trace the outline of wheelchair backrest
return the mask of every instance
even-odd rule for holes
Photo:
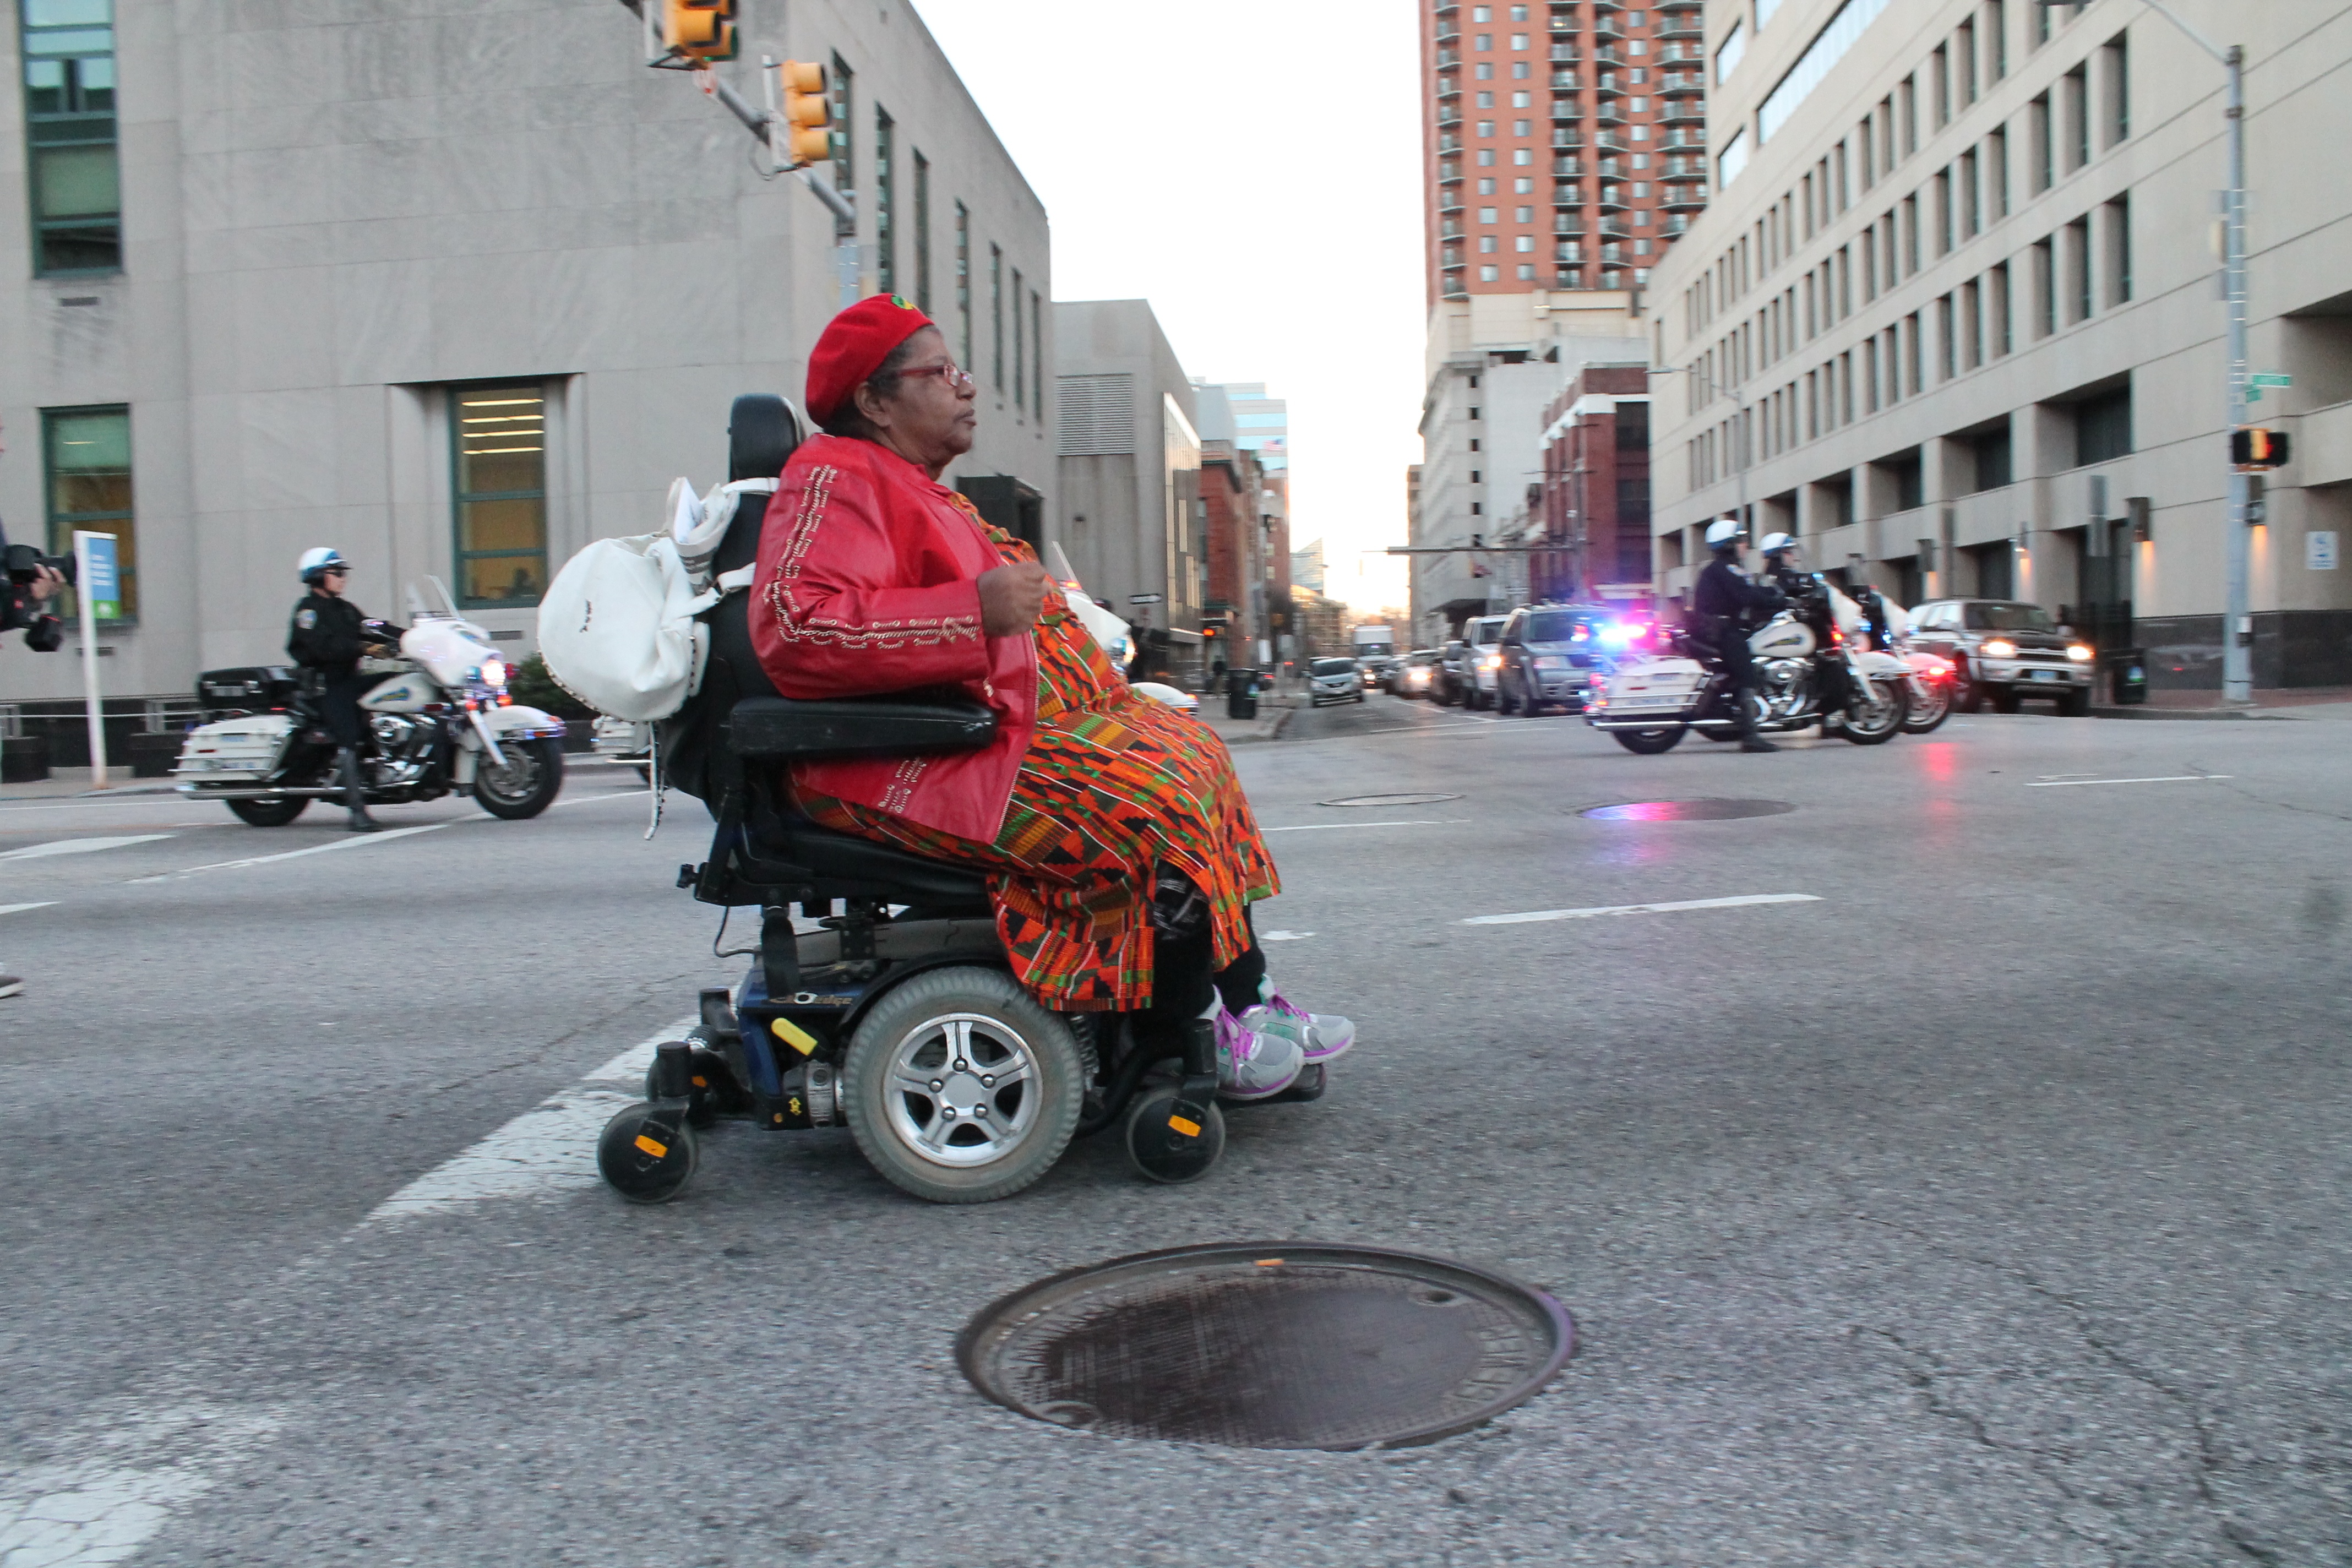
[[[709,654],[702,683],[678,712],[660,723],[664,773],[672,785],[713,805],[734,764],[723,746],[722,732],[736,702],[745,697],[777,695],[759,661],[748,632],[749,591],[730,594],[701,617],[709,631]],[[729,480],[779,476],[804,435],[797,411],[780,395],[760,394],[737,396],[730,412]],[[723,574],[756,561],[770,497],[745,496],[714,557],[714,570]]]

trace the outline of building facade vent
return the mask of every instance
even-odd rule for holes
[[[1131,455],[1135,449],[1135,377],[1128,373],[1061,376],[1057,380],[1059,456]]]

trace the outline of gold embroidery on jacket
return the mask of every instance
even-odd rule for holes
[[[860,625],[813,613],[803,605],[798,594],[802,568],[829,503],[831,488],[840,470],[830,465],[819,465],[810,471],[800,503],[766,593],[780,641],[804,642],[855,648],[921,647],[981,637],[982,625],[979,616],[914,617],[877,621]]]

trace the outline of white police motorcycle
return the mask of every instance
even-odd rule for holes
[[[399,637],[399,657],[362,659],[362,672],[384,677],[359,700],[368,724],[362,759],[364,799],[368,805],[401,804],[468,794],[488,814],[511,820],[536,816],[551,804],[562,787],[563,721],[540,710],[514,703],[507,689],[510,668],[486,629],[461,617],[443,584],[435,581],[446,610],[428,611],[411,589],[412,626]],[[247,825],[274,827],[294,822],[314,799],[341,800],[345,791],[335,774],[336,747],[307,700],[285,671],[212,671],[199,679],[199,700],[223,718],[190,729],[174,772],[178,793],[190,799],[219,801]]]
[[[1786,732],[1820,725],[1859,745],[1882,744],[1902,731],[1914,672],[1900,658],[1868,647],[1864,617],[1857,603],[1825,582],[1832,629],[1828,647],[1795,612],[1783,610],[1749,636],[1749,648],[1760,681],[1750,694],[1758,733]],[[1663,754],[1694,730],[1712,739],[1727,739],[1739,731],[1728,675],[1712,652],[1677,630],[1668,637],[1672,652],[1625,658],[1592,679],[1584,713],[1587,721],[1637,754]],[[1827,668],[1842,665],[1849,701],[1841,709],[1829,706]]]

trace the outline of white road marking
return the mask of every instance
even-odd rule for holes
[[[1381,822],[1357,822],[1291,826],[1262,828],[1261,833],[1276,833],[1419,826],[1456,825],[1465,823],[1472,819],[1411,819]]]
[[[565,806],[584,804],[601,804],[610,801],[642,797],[652,793],[648,787],[609,795],[562,800],[553,803],[553,806]]]
[[[172,1510],[214,1489],[224,1470],[274,1436],[282,1420],[276,1411],[194,1403],[144,1409],[112,1427],[74,1433],[59,1444],[63,1457],[47,1463],[0,1473],[0,1564],[12,1568],[76,1568],[127,1562],[162,1527]]]
[[[42,858],[97,852],[173,837],[173,833],[68,839],[35,845],[0,853],[0,862]]]
[[[2025,787],[2064,787],[2104,784],[2134,784],[2169,782],[2203,782],[2209,780],[2229,779],[2233,775],[2167,775],[2151,777],[2110,779],[2083,778],[2056,779],[2026,783]]]
[[[351,837],[292,851],[196,866],[159,875],[130,879],[127,885],[161,882],[215,869],[240,868],[319,854],[388,843],[404,837],[436,831],[453,825],[446,821],[384,831],[374,835]]]
[[[1739,896],[1714,899],[1544,910],[1468,918],[1457,923],[1475,925],[1496,925],[1595,918],[1639,913],[1669,912],[1822,900],[1819,896],[1797,893]]]
[[[1285,930],[1277,930],[1258,933],[1258,939],[1261,942],[1302,941],[1313,938],[1317,933],[1310,931],[1295,931]]]
[[[448,1211],[489,1199],[540,1198],[595,1187],[600,1182],[594,1152],[601,1129],[616,1110],[639,1100],[643,1078],[659,1043],[679,1038],[699,1021],[690,1015],[619,1055],[592,1073],[579,1085],[553,1096],[403,1188],[377,1205],[362,1224],[364,1228],[419,1215]],[[601,1086],[615,1083],[630,1085],[626,1093]]]
[[[0,915],[26,911],[45,907],[52,907],[58,900],[37,901],[0,905]]]

